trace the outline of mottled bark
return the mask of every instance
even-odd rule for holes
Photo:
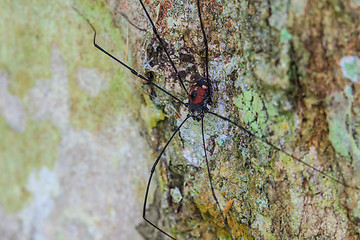
[[[97,28],[99,45],[183,100],[187,98],[154,35],[138,1],[84,1],[47,2],[7,1],[0,9],[0,55],[0,134],[6,141],[0,142],[0,239],[140,239],[139,231],[147,240],[165,237],[141,219],[144,191],[151,165],[171,134],[187,114],[186,109],[169,97],[146,84],[92,46],[93,32],[85,20],[71,7],[76,7]],[[204,25],[209,44],[209,73],[214,86],[214,102],[212,110],[222,116],[229,117],[260,137],[350,185],[360,186],[360,160],[359,139],[360,5],[357,0],[341,1],[221,1],[201,1]],[[345,187],[244,133],[231,124],[208,114],[205,118],[205,137],[215,192],[227,218],[231,234],[236,239],[359,239],[360,225],[359,190]],[[148,216],[178,239],[228,239],[229,235],[211,194],[202,145],[201,124],[190,119],[172,142],[158,166],[149,201]],[[144,1],[187,87],[204,75],[204,47],[195,0],[174,1],[170,0],[153,1]]]
[[[360,39],[359,2],[349,1],[201,1],[205,28],[209,44],[209,69],[215,92],[213,111],[231,118],[254,133],[330,175],[353,186],[360,186],[359,113],[359,61]],[[359,239],[360,191],[335,182],[267,145],[244,134],[232,125],[207,114],[205,118],[207,146],[216,193],[222,207],[232,200],[232,205],[226,213],[233,238],[287,239],[322,238]],[[210,190],[201,139],[200,124],[190,120],[183,128],[179,137],[171,144],[160,167],[161,193],[159,203],[152,208],[161,208],[161,220],[153,219],[160,224],[166,223],[168,231],[180,239],[217,239],[228,235]],[[196,1],[148,1],[146,5],[183,79],[188,85],[204,76],[204,46],[197,13]],[[147,76],[161,86],[166,87],[183,99],[187,98],[154,35],[150,33],[145,40],[141,65],[145,66]],[[167,119],[158,126],[157,134],[162,140],[156,148],[162,147],[174,129],[187,114],[186,109],[164,94],[157,92],[151,96],[155,104],[165,112]]]
[[[162,116],[161,111],[154,111],[153,103],[144,101],[131,73],[119,67],[116,63],[94,48],[92,44],[93,32],[86,20],[75,11],[74,7],[92,22],[101,36],[99,40],[104,47],[130,64],[134,61],[131,49],[127,49],[126,40],[132,31],[127,31],[125,18],[120,20],[116,28],[108,4],[90,1],[43,1],[2,1],[0,11],[0,169],[0,240],[23,239],[143,239],[134,227],[142,222],[141,213],[145,184],[148,174],[147,159],[151,159],[150,150],[145,141],[146,125],[150,128],[156,118]],[[144,119],[139,118],[141,112]]]

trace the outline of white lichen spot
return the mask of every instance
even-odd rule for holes
[[[300,190],[298,189],[294,190],[292,188],[289,192],[292,205],[292,210],[290,211],[290,215],[292,220],[292,224],[291,225],[292,229],[295,233],[299,233],[301,225],[301,220],[303,217],[302,213],[304,208],[304,199]]]
[[[174,189],[173,187],[170,191],[170,194],[174,203],[180,203],[182,199],[182,195],[180,191],[176,186]]]
[[[262,214],[257,214],[254,222],[252,223],[251,228],[255,229],[259,229],[262,232],[266,232],[270,230],[271,226],[271,221],[264,216],[260,215]]]
[[[59,193],[59,184],[58,177],[54,171],[44,167],[38,172],[33,170],[29,177],[26,186],[26,190],[32,195],[32,199],[29,206],[19,213],[23,226],[23,232],[25,236],[33,236],[32,239],[46,239],[43,235],[42,229],[47,225],[48,219],[54,208],[54,199]]]
[[[9,91],[8,87],[9,81],[9,75],[5,72],[0,72],[0,113],[4,118],[7,124],[15,131],[20,132],[24,132],[26,128],[26,124],[27,114],[25,110],[21,104],[20,99],[16,96],[12,95]]]
[[[101,91],[105,89],[106,89],[109,78],[102,76],[97,69],[92,69],[88,68],[80,67],[77,72],[76,74],[77,78],[77,84],[79,87],[81,89],[92,97],[94,97],[98,96]]]
[[[196,167],[199,167],[200,166],[200,162],[195,158],[192,155],[190,151],[186,148],[185,147],[182,151],[183,156],[186,158],[189,163],[190,164]]]
[[[228,135],[224,134],[222,134],[218,136],[217,139],[217,143],[222,147],[224,147],[226,143],[230,140]]]
[[[312,166],[316,167],[318,169],[322,169],[322,166],[320,161],[319,163],[318,154],[318,153],[315,147],[313,146],[311,146],[307,154],[303,156],[303,157],[305,161],[312,164]],[[314,169],[312,173],[314,178],[316,178],[317,177],[319,173],[316,171]],[[306,174],[305,171],[304,174]]]
[[[352,0],[350,1],[350,5],[352,8],[356,8],[360,7],[360,0]]]
[[[340,64],[344,77],[348,78],[349,79],[353,82],[358,82],[360,78],[360,59],[356,56],[345,56],[340,60]]]
[[[288,15],[287,11],[289,10],[285,7],[284,8],[285,3],[282,1],[277,1],[279,2],[275,2],[271,5],[272,11],[272,13],[269,19],[269,22],[271,26],[279,30],[281,30],[285,25],[287,22]]]
[[[62,222],[56,227],[64,239],[117,239],[119,232],[124,239],[141,239],[134,226],[142,222],[141,214],[144,193],[150,167],[146,165],[149,151],[144,140],[139,133],[140,125],[128,115],[118,115],[116,120],[103,129],[102,133],[95,134],[85,130],[78,131],[71,129],[62,135],[62,140],[58,149],[60,154],[57,171],[61,182],[62,195],[67,197],[59,197],[53,219],[55,223]],[[57,239],[53,237],[48,239]]]
[[[59,49],[54,45],[52,48],[51,61],[51,65],[53,76],[51,80],[38,80],[33,88],[30,89],[26,95],[26,99],[29,103],[29,110],[35,119],[40,121],[49,119],[61,132],[68,130],[70,126],[70,101],[68,88],[68,77],[66,65]]]
[[[304,14],[306,5],[307,5],[307,0],[298,0],[296,1],[291,1],[290,6],[290,10],[296,14],[298,16],[300,16]]]

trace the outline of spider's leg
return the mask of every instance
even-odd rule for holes
[[[160,37],[159,33],[158,33],[156,28],[148,12],[146,9],[144,4],[143,4],[142,0],[139,0],[141,5],[144,10],[146,15],[150,22],[152,26],[152,28],[160,44],[164,50],[169,60],[171,65],[175,72],[182,87],[185,91],[188,96],[188,92],[183,82],[177,69],[174,64],[174,63],[171,58],[169,53],[166,48],[161,38]]]
[[[200,6],[200,0],[197,0],[198,16],[199,16],[200,24],[204,40],[205,50],[206,55],[205,58],[205,73],[208,85],[210,85],[209,82],[210,84],[208,69],[208,44],[202,20]]]
[[[220,118],[233,124],[254,138],[270,146],[279,152],[281,152],[290,157],[296,161],[301,163],[309,168],[314,170],[318,172],[324,176],[346,187],[355,189],[360,190],[360,187],[355,186],[347,184],[347,183],[342,180],[338,179],[327,174],[322,170],[313,166],[290,153],[287,152],[276,146],[275,145],[264,138],[256,135],[240,125],[230,119],[210,111],[206,112],[209,113]]]
[[[202,117],[201,119],[201,123],[202,135],[203,145],[205,156],[206,163],[209,180],[212,195],[216,203],[227,230],[232,240],[233,238],[231,234],[230,228],[228,224],[227,219],[224,215],[217,198],[215,194],[215,193],[212,182],[212,176],[210,171],[209,162],[207,157],[205,141],[204,132],[204,121]]]
[[[179,130],[184,123],[190,118],[189,114],[186,118],[174,132],[171,137],[166,144],[162,150],[160,154],[157,158],[152,167],[149,179],[147,184],[145,196],[144,200],[143,211],[143,216],[144,220],[164,234],[172,239],[176,239],[175,238],[161,229],[153,223],[148,219],[146,217],[146,207],[149,190],[153,174],[160,159],[167,147],[173,138]]]
[[[88,24],[90,25],[94,32],[93,44],[96,48],[110,57],[119,63],[126,68],[131,71],[131,73],[140,78],[144,80],[150,84],[154,86],[160,90],[176,100],[186,106],[188,105],[175,96],[159,86],[154,83],[145,77],[140,74],[132,68],[105,50],[100,46],[96,43],[96,37],[97,33],[94,27],[86,17],[80,12],[75,8],[73,7],[74,10],[87,21]]]

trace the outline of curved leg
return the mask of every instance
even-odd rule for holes
[[[73,7],[74,10],[87,21],[88,24],[90,25],[94,32],[93,44],[96,48],[110,57],[114,60],[116,61],[126,68],[131,71],[131,73],[140,78],[144,80],[150,84],[154,86],[171,97],[173,98],[187,107],[188,105],[175,96],[159,86],[155,84],[151,81],[145,77],[140,74],[136,71],[114,56],[105,50],[100,46],[96,43],[96,35],[97,35],[96,31],[94,27],[86,17],[75,8]]]
[[[184,123],[190,118],[189,114],[186,118],[175,131],[162,150],[160,154],[157,158],[152,167],[149,179],[147,184],[145,196],[144,200],[143,211],[143,215],[144,220],[164,234],[172,239],[176,239],[175,238],[161,229],[153,223],[148,219],[146,217],[146,207],[148,195],[149,190],[152,178],[153,175],[156,167],[162,155],[171,141],[175,135],[179,130]]]

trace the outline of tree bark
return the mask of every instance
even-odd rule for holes
[[[0,9],[0,55],[0,133],[4,140],[0,144],[0,230],[2,239],[141,239],[140,233],[147,239],[157,239],[165,237],[141,219],[144,191],[152,164],[173,132],[187,114],[187,109],[165,94],[146,84],[92,46],[93,32],[84,17],[92,23],[98,32],[98,44],[142,74],[185,101],[187,97],[156,38],[138,1],[81,1],[41,2],[7,1]],[[212,111],[230,118],[253,133],[348,185],[359,186],[360,177],[359,124],[359,25],[359,1],[224,1],[207,0],[200,3],[209,49],[209,73],[214,90]],[[359,239],[360,225],[359,190],[336,182],[244,132],[232,124],[208,114],[204,117],[206,146],[215,192],[228,223],[227,229],[211,193],[203,148],[200,123],[190,119],[170,144],[157,168],[146,214],[156,223],[178,239],[229,239],[229,233],[236,239]],[[145,4],[186,86],[204,76],[205,50],[195,1],[151,0]],[[154,150],[151,158],[149,145]]]
[[[201,9],[209,50],[209,73],[214,89],[214,102],[212,110],[239,123],[253,133],[340,181],[358,188],[360,179],[359,120],[359,63],[360,37],[359,4],[354,1],[226,1],[201,1]],[[242,132],[231,124],[208,114],[205,118],[205,137],[215,192],[222,208],[229,207],[225,213],[232,236],[236,239],[244,238],[307,239],[318,238],[359,239],[359,190],[334,181],[268,145]],[[160,183],[162,191],[160,199],[162,214],[168,217],[157,222],[166,224],[170,232],[180,239],[216,239],[229,236],[211,193],[205,162],[199,123],[191,120],[180,131],[180,136],[171,143],[161,165]],[[149,1],[146,6],[180,74],[187,86],[205,75],[205,48],[195,1]],[[169,89],[182,99],[188,99],[154,34],[149,34],[145,41],[143,61],[148,76],[156,83]],[[167,118],[157,129],[163,146],[174,130],[187,113],[185,108],[159,91],[151,96],[155,104],[164,110]]]

